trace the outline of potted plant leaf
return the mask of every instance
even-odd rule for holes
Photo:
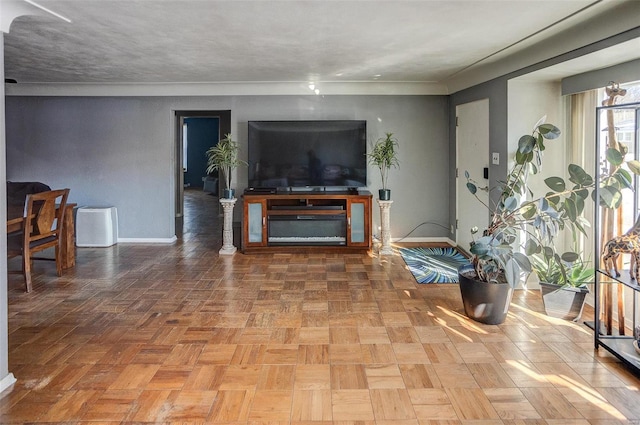
[[[399,162],[397,157],[398,149],[398,143],[397,138],[393,137],[393,133],[386,133],[385,138],[379,138],[373,146],[371,150],[367,155],[370,163],[378,167],[380,172],[382,187],[379,191],[379,199],[384,201],[386,200],[390,200],[390,190],[387,185],[389,173],[391,167],[399,167]]]
[[[239,146],[237,142],[232,139],[231,133],[227,133],[217,144],[206,151],[207,159],[207,167],[206,172],[210,173],[215,170],[219,170],[225,183],[225,188],[223,198],[228,199],[233,199],[235,190],[232,187],[232,180],[233,172],[239,165],[247,165],[247,163],[238,158],[239,150]]]

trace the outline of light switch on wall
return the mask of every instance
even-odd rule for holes
[[[499,165],[499,153],[497,152],[493,152],[492,155],[492,164],[495,165]]]

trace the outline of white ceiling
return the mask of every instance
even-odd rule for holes
[[[300,82],[317,81],[343,83],[360,82],[401,82],[444,83],[461,72],[489,63],[558,33],[612,7],[616,2],[585,0],[532,0],[489,1],[473,0],[423,1],[349,1],[127,0],[38,0],[39,4],[69,19],[70,23],[49,14],[17,17],[5,37],[5,77],[21,83],[147,83]]]

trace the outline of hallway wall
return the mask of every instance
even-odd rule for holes
[[[211,147],[216,145],[219,139],[219,119],[210,117],[194,117],[190,118],[185,118],[184,122],[187,126],[187,170],[184,174],[184,183],[192,187],[203,188],[203,183],[202,178],[207,175],[206,171],[207,165],[206,151]]]

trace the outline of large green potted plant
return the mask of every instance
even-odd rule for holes
[[[582,214],[585,200],[589,195],[588,187],[593,186],[593,179],[580,167],[573,164],[568,167],[574,186],[568,189],[559,176],[544,180],[552,191],[535,198],[528,184],[529,176],[539,173],[546,140],[556,139],[561,133],[555,125],[544,123],[536,126],[531,135],[525,135],[520,138],[513,165],[507,175],[507,179],[494,189],[482,188],[465,172],[468,190],[490,211],[489,226],[478,239],[474,240],[470,249],[472,255],[470,265],[459,270],[460,288],[466,315],[482,323],[493,324],[502,323],[506,317],[513,290],[533,269],[528,256],[523,251],[525,243],[531,248],[543,245],[551,240],[561,228],[569,227],[584,232]],[[477,195],[478,190],[497,191],[498,196],[493,207],[482,202]],[[478,232],[474,227],[472,234]]]
[[[586,203],[590,199],[595,199],[595,180],[580,166],[572,163],[567,167],[568,181],[558,176],[547,177],[544,181],[549,190],[543,195],[535,196],[529,185],[529,176],[539,173],[546,140],[556,139],[561,133],[555,125],[543,123],[536,126],[531,134],[520,137],[512,168],[507,173],[507,179],[494,188],[481,187],[465,172],[468,190],[491,212],[489,226],[470,248],[472,256],[470,265],[461,267],[459,271],[461,293],[466,314],[473,319],[488,324],[502,323],[506,317],[513,289],[535,269],[530,260],[531,256],[541,253],[554,261],[556,267],[564,267],[566,278],[567,268],[576,274],[576,279],[584,279],[590,272],[574,253],[557,254],[555,248],[555,237],[563,231],[586,234],[585,227],[589,223],[582,215]],[[631,186],[632,174],[623,167],[626,152],[622,146],[619,150],[609,147],[606,157],[610,167],[606,178],[600,179],[598,204],[608,208],[616,208],[622,202],[621,190]],[[477,195],[477,190],[497,191],[497,199],[493,205],[486,205]],[[640,175],[640,162],[626,161],[629,170]],[[550,282],[565,287],[566,281]],[[472,229],[474,235],[478,229]]]
[[[372,147],[370,152],[367,155],[370,163],[378,167],[380,172],[382,187],[379,191],[379,200],[390,200],[390,190],[387,185],[389,173],[391,167],[399,167],[399,162],[397,157],[398,149],[398,143],[397,138],[393,137],[393,133],[386,133],[385,138],[379,138]]]
[[[228,199],[233,199],[235,190],[232,187],[232,180],[233,172],[238,166],[248,164],[238,158],[239,150],[239,144],[232,139],[231,133],[227,133],[217,144],[206,151],[207,161],[207,167],[206,172],[210,173],[215,170],[219,170],[225,183],[225,188],[223,198]]]
[[[595,281],[595,270],[579,253],[579,248],[560,253],[554,240],[555,236],[563,232],[572,231],[573,245],[577,246],[576,228],[584,234],[584,228],[573,226],[561,227],[559,232],[549,232],[544,226],[534,226],[525,247],[525,253],[531,260],[532,269],[538,279],[545,312],[548,316],[575,321],[579,319],[589,290],[588,285]],[[600,165],[599,206],[611,210],[619,207],[622,201],[622,189],[632,189],[632,173],[640,174],[640,163],[636,160],[625,160],[627,149],[622,143],[607,149],[605,158]],[[582,169],[569,166],[570,182],[581,184],[583,191],[595,188],[589,177]],[[551,177],[544,182],[555,191],[566,190],[566,183],[561,178]],[[583,206],[580,197],[576,197],[578,209],[569,208],[565,212],[571,220],[577,220]],[[552,195],[549,199],[552,203],[556,200]],[[595,191],[590,194],[595,200]],[[580,227],[585,223],[579,223]]]

